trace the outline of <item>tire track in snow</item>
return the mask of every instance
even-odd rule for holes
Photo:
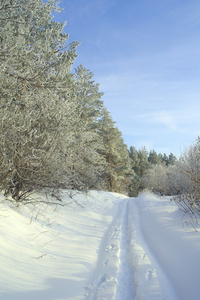
[[[141,209],[139,208],[140,198],[136,198],[134,199],[130,199],[129,204],[130,210],[129,217],[130,219],[129,226],[132,227],[132,238],[133,242],[132,249],[132,258],[133,266],[135,274],[134,274],[136,290],[136,296],[133,300],[178,300],[178,298],[162,267],[158,261],[157,257],[153,254],[148,243],[144,237],[144,233],[141,224],[144,212],[149,210],[148,206]],[[151,234],[154,234],[153,230]]]
[[[135,299],[136,293],[135,285],[134,280],[134,269],[132,263],[132,246],[133,242],[132,237],[132,229],[131,231],[132,226],[128,223],[132,220],[130,220],[129,207],[129,203],[130,199],[129,199],[125,202],[122,214],[121,223],[121,230],[120,249],[120,253],[119,257],[120,261],[119,269],[117,279],[118,283],[116,295],[116,300],[131,300]]]
[[[109,226],[102,240],[100,245],[98,259],[96,267],[93,273],[91,278],[92,283],[88,286],[87,290],[86,299],[93,300],[115,300],[116,291],[117,287],[117,274],[119,266],[120,236],[121,238],[121,217],[124,204],[124,201],[121,201],[118,205],[117,213],[112,222]]]
[[[135,299],[134,272],[133,266],[131,258],[132,253],[131,253],[133,241],[131,237],[132,233],[132,227],[129,223],[131,221],[129,214],[129,198],[119,204],[118,211],[116,216],[110,225],[102,240],[99,251],[98,261],[95,270],[92,275],[93,280],[91,284],[89,285],[86,299],[93,300],[131,300]]]

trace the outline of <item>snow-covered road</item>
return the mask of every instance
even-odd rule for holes
[[[54,300],[175,300],[200,300],[200,287],[199,283],[200,273],[200,234],[190,226],[190,220],[180,212],[175,204],[166,197],[159,197],[145,192],[137,198],[128,198],[122,195],[103,192],[92,191],[86,195],[79,193],[72,198],[77,201],[71,203],[72,199],[64,193],[63,196],[69,205],[62,207],[41,206],[14,208],[7,202],[0,203],[0,259],[1,263],[0,284],[0,299],[19,300],[23,299],[33,300],[37,299]],[[36,199],[44,197],[43,195],[36,195]]]
[[[127,199],[119,204],[117,216],[115,217],[102,240],[100,255],[98,261],[97,267],[92,276],[94,280],[90,287],[89,299],[94,300],[112,299],[119,300],[159,300],[164,299],[175,300],[179,299],[175,293],[173,288],[161,266],[154,256],[148,244],[144,239],[141,229],[138,202],[134,199]]]

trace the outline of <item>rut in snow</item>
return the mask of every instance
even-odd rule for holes
[[[131,250],[133,242],[131,238],[131,227],[129,213],[129,199],[121,202],[119,206],[117,215],[112,222],[109,227],[101,242],[98,261],[96,269],[92,275],[92,283],[88,288],[87,299],[94,300],[101,300],[105,299],[114,300],[132,300],[135,298],[134,275],[133,266],[131,260]]]
[[[116,300],[122,300],[120,299],[129,300],[134,299],[136,294],[135,286],[134,281],[134,269],[132,263],[132,246],[133,242],[132,237],[132,229],[129,211],[129,201],[131,200],[127,200],[124,205],[124,208],[122,213],[121,224],[121,230],[120,249],[120,253],[119,257],[120,261],[118,274],[117,279],[118,283],[116,295]]]

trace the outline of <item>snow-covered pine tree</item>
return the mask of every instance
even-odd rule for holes
[[[115,192],[128,193],[131,182],[134,176],[134,172],[132,171],[131,164],[127,147],[124,143],[121,132],[119,130],[115,125],[115,123],[109,113],[107,109],[104,109],[104,113],[102,117],[99,122],[99,127],[98,131],[103,140],[104,148],[101,154],[106,158],[107,166],[105,170],[104,176],[104,180],[108,190]]]
[[[156,151],[153,149],[154,150],[150,150],[148,157],[148,162],[151,164],[157,164],[161,163],[161,162]]]
[[[56,187],[65,180],[64,163],[65,157],[61,148],[63,137],[72,136],[67,127],[71,122],[71,116],[74,109],[70,99],[71,76],[70,71],[73,61],[76,56],[76,43],[67,44],[69,36],[63,33],[63,24],[51,21],[51,12],[57,9],[56,1],[49,1],[45,3],[39,0],[19,0],[9,1],[1,1],[0,10],[0,109],[0,186],[7,193],[11,193],[12,197],[18,200],[24,199],[26,194],[34,189],[40,189],[47,186]]]
[[[135,175],[131,186],[129,195],[130,194],[132,196],[137,196],[140,190],[142,190],[142,185],[141,176],[137,175],[139,174],[139,162],[140,162],[138,157],[138,153],[135,147],[133,146],[131,146],[129,150],[129,156],[131,160],[131,165],[133,172],[134,170]]]
[[[148,156],[148,152],[145,147],[142,147],[142,148],[138,150],[138,154],[139,164],[138,173],[136,173],[140,176],[142,176],[144,173],[149,167]]]
[[[131,146],[129,151],[129,155],[131,160],[131,166],[135,173],[137,174],[139,171],[139,162],[138,153],[135,147],[133,146]]]
[[[71,149],[68,149],[67,156],[70,157],[71,163],[71,172],[72,178],[71,182],[74,188],[82,189],[89,188],[101,188],[102,181],[101,181],[103,169],[105,168],[105,159],[99,153],[99,151],[102,147],[101,137],[97,133],[98,121],[102,114],[103,104],[101,98],[103,94],[99,90],[99,84],[95,83],[92,72],[81,65],[75,68],[74,81],[74,99],[76,119],[76,129],[73,134],[72,145]]]

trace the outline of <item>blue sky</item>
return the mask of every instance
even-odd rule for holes
[[[192,144],[200,133],[200,0],[194,0],[73,0],[65,0],[59,5],[65,9],[55,20],[68,22],[64,30],[71,35],[69,41],[78,40],[81,44],[78,48],[78,57],[76,61],[76,65],[81,63],[93,72],[95,81],[100,84],[100,90],[105,93],[103,100],[105,104],[123,135],[124,140],[128,147],[134,146],[138,149],[144,146],[149,150],[154,149],[158,152],[169,154],[171,152],[177,156]]]

